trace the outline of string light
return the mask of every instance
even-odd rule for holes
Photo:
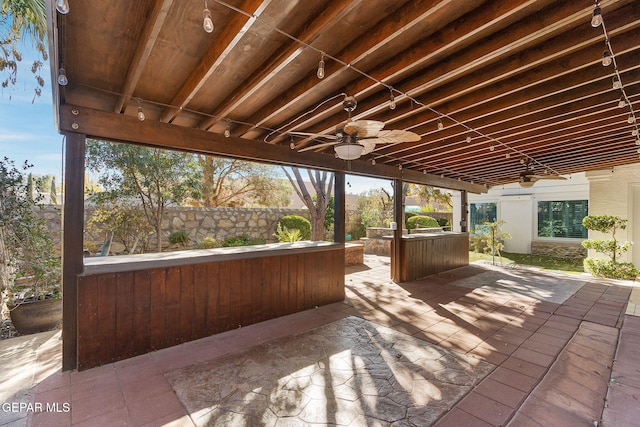
[[[466,142],[469,143],[471,143],[472,139],[472,138],[469,132],[467,132],[466,138]]]
[[[601,25],[603,21],[602,16],[601,9],[599,5],[599,1],[596,1],[596,6],[594,9],[591,22],[592,27],[597,27]]]
[[[390,88],[390,95],[389,108],[392,110],[396,109],[396,103],[392,88],[391,90]]]
[[[603,52],[602,59],[602,65],[606,67],[606,66],[610,66],[612,63],[612,57],[610,52],[608,51],[610,50],[606,50]]]
[[[371,165],[374,166],[376,165],[376,160],[374,157],[371,161]]]
[[[317,75],[318,79],[323,79],[325,76],[325,70],[324,53],[322,53],[321,56],[321,58],[318,64]]]
[[[214,25],[212,19],[211,13],[209,9],[208,10],[208,5],[207,0],[205,0],[205,7],[203,13],[203,29],[208,33],[212,33],[214,29]]]
[[[228,124],[224,132],[224,136],[227,138],[229,138],[231,134],[231,130],[229,125]]]
[[[620,89],[622,88],[622,84],[620,80],[617,76],[613,76],[612,81],[612,85],[613,89]]]
[[[139,121],[144,121],[146,117],[143,111],[142,104],[141,106],[141,101],[138,97],[138,102],[137,117]]]
[[[444,129],[444,125],[442,119],[440,118],[438,118],[437,125],[438,130],[442,130]]]
[[[626,100],[623,94],[618,101],[618,106],[619,108],[623,108],[627,105]]]
[[[56,3],[56,10],[61,14],[68,14],[70,9],[68,0],[57,0]]]
[[[634,115],[630,113],[627,119],[627,123],[632,124],[636,122],[636,119]]]
[[[68,79],[66,75],[65,69],[62,67],[59,68],[59,69],[57,81],[60,86],[64,86],[68,85]]]

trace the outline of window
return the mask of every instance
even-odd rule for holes
[[[480,225],[486,222],[496,222],[496,217],[497,207],[496,203],[472,203],[470,206],[470,219],[469,230],[475,230],[477,225]]]
[[[561,238],[579,238],[583,239],[587,238],[587,231],[582,224],[582,219],[588,215],[588,200],[576,200],[574,201],[542,201],[538,202],[538,237]]]

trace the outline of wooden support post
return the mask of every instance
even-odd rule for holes
[[[339,243],[344,243],[346,238],[345,237],[346,233],[345,224],[346,217],[345,202],[345,172],[335,172],[335,177],[334,181],[335,185],[334,194],[334,242]]]
[[[70,370],[77,368],[77,277],[83,270],[83,237],[84,215],[84,184],[85,162],[85,143],[86,135],[74,133],[65,133],[66,141],[66,149],[64,173],[64,201],[62,223],[63,230],[62,247],[62,279],[63,313],[62,329],[63,347],[62,370]]]
[[[394,221],[397,226],[394,232],[393,247],[393,251],[391,255],[395,260],[391,263],[393,267],[391,274],[391,277],[394,282],[399,283],[401,279],[401,266],[403,265],[402,254],[402,247],[401,243],[404,224],[404,206],[403,181],[400,179],[394,179]]]
[[[462,190],[461,193],[461,218],[460,222],[461,232],[468,232],[468,195],[467,191]]]

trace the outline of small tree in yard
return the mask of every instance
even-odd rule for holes
[[[485,253],[493,255],[493,264],[495,264],[495,259],[496,253],[501,259],[501,253],[504,248],[504,240],[511,239],[511,235],[507,232],[503,231],[502,228],[506,221],[497,221],[495,222],[486,222],[482,225],[477,227],[475,233],[477,241],[474,244],[477,250],[482,249]]]
[[[611,234],[611,239],[607,240],[596,240],[590,239],[582,242],[583,247],[590,249],[608,256],[610,260],[605,260],[594,258],[585,258],[584,263],[585,269],[595,276],[602,277],[622,279],[635,280],[639,272],[631,262],[619,262],[620,257],[630,249],[632,243],[628,241],[621,243],[616,239],[615,234],[617,230],[626,230],[627,220],[614,215],[590,215],[583,218],[583,226],[588,229],[604,233]]]

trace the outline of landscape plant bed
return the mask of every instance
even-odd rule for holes
[[[524,265],[538,267],[547,270],[570,272],[579,273],[584,273],[583,262],[582,258],[575,259],[551,257],[540,255],[522,254],[502,252],[502,257],[496,256],[495,259],[496,263]],[[475,252],[470,252],[470,262],[485,260],[491,261],[493,257],[489,254],[482,254]]]

